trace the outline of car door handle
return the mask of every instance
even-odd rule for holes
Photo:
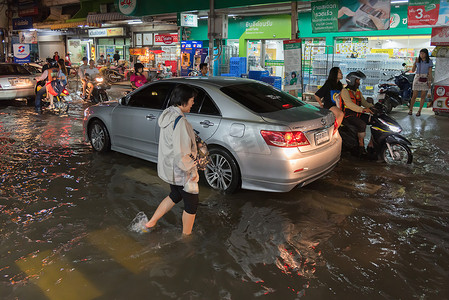
[[[148,116],[147,114],[146,119],[151,120],[157,119],[156,118],[156,116],[152,114],[149,115]]]
[[[214,126],[214,123],[209,121],[210,120],[205,120],[199,123],[205,128],[212,126]]]

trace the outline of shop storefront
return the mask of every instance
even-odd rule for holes
[[[94,47],[91,46],[90,54],[90,58],[96,60],[103,54],[106,59],[109,54],[111,61],[117,50],[120,58],[125,61],[129,61],[129,49],[131,46],[131,39],[127,36],[126,31],[124,27],[112,27],[114,28],[109,28],[93,29],[89,30],[89,38],[93,39]]]
[[[229,73],[230,56],[247,57],[247,63],[246,72],[254,70],[262,70],[267,69],[272,76],[283,76],[283,41],[291,38],[291,15],[279,15],[277,16],[246,17],[239,19],[234,19],[230,18],[228,21],[228,38],[222,47],[220,59],[214,69],[219,71],[215,75]],[[200,20],[198,28],[190,28],[190,40],[203,40],[203,43],[207,43],[207,20]]]
[[[312,13],[299,14],[299,21],[300,35],[305,40],[303,56],[304,71],[303,75],[306,93],[314,93],[326,80],[329,69],[334,66],[339,66],[345,75],[357,69],[366,73],[367,78],[364,82],[363,93],[368,96],[376,95],[378,82],[388,79],[393,74],[403,70],[411,69],[414,60],[422,48],[433,49],[430,43],[431,28],[409,29],[407,23],[407,5],[399,6],[392,5],[389,30],[375,30],[315,33],[312,32]],[[402,67],[402,63],[406,63],[406,67]]]
[[[140,62],[144,64],[144,66],[150,70],[161,70],[164,65],[176,76],[178,69],[178,60],[181,55],[180,45],[178,35],[177,33],[169,32],[165,33],[157,32],[146,32],[137,31],[133,33],[133,42],[134,48],[141,49],[145,49],[141,51],[146,55],[140,55],[136,56],[136,62]]]

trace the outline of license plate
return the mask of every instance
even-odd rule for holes
[[[379,94],[378,96],[378,100],[383,100],[385,98],[385,94]]]
[[[315,144],[318,145],[325,143],[325,142],[329,141],[329,135],[327,131],[327,130],[323,131],[322,131],[315,133]]]

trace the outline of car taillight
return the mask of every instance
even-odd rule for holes
[[[333,136],[338,130],[338,124],[337,119],[335,119],[334,124]]]
[[[287,132],[273,131],[269,131],[261,130],[261,134],[268,145],[279,147],[296,147],[305,146],[310,144],[303,132],[299,131]]]

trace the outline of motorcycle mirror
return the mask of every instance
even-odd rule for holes
[[[374,99],[371,97],[367,97],[366,100],[368,103],[374,104]]]
[[[402,66],[405,67],[406,65],[406,63],[403,63]]]

